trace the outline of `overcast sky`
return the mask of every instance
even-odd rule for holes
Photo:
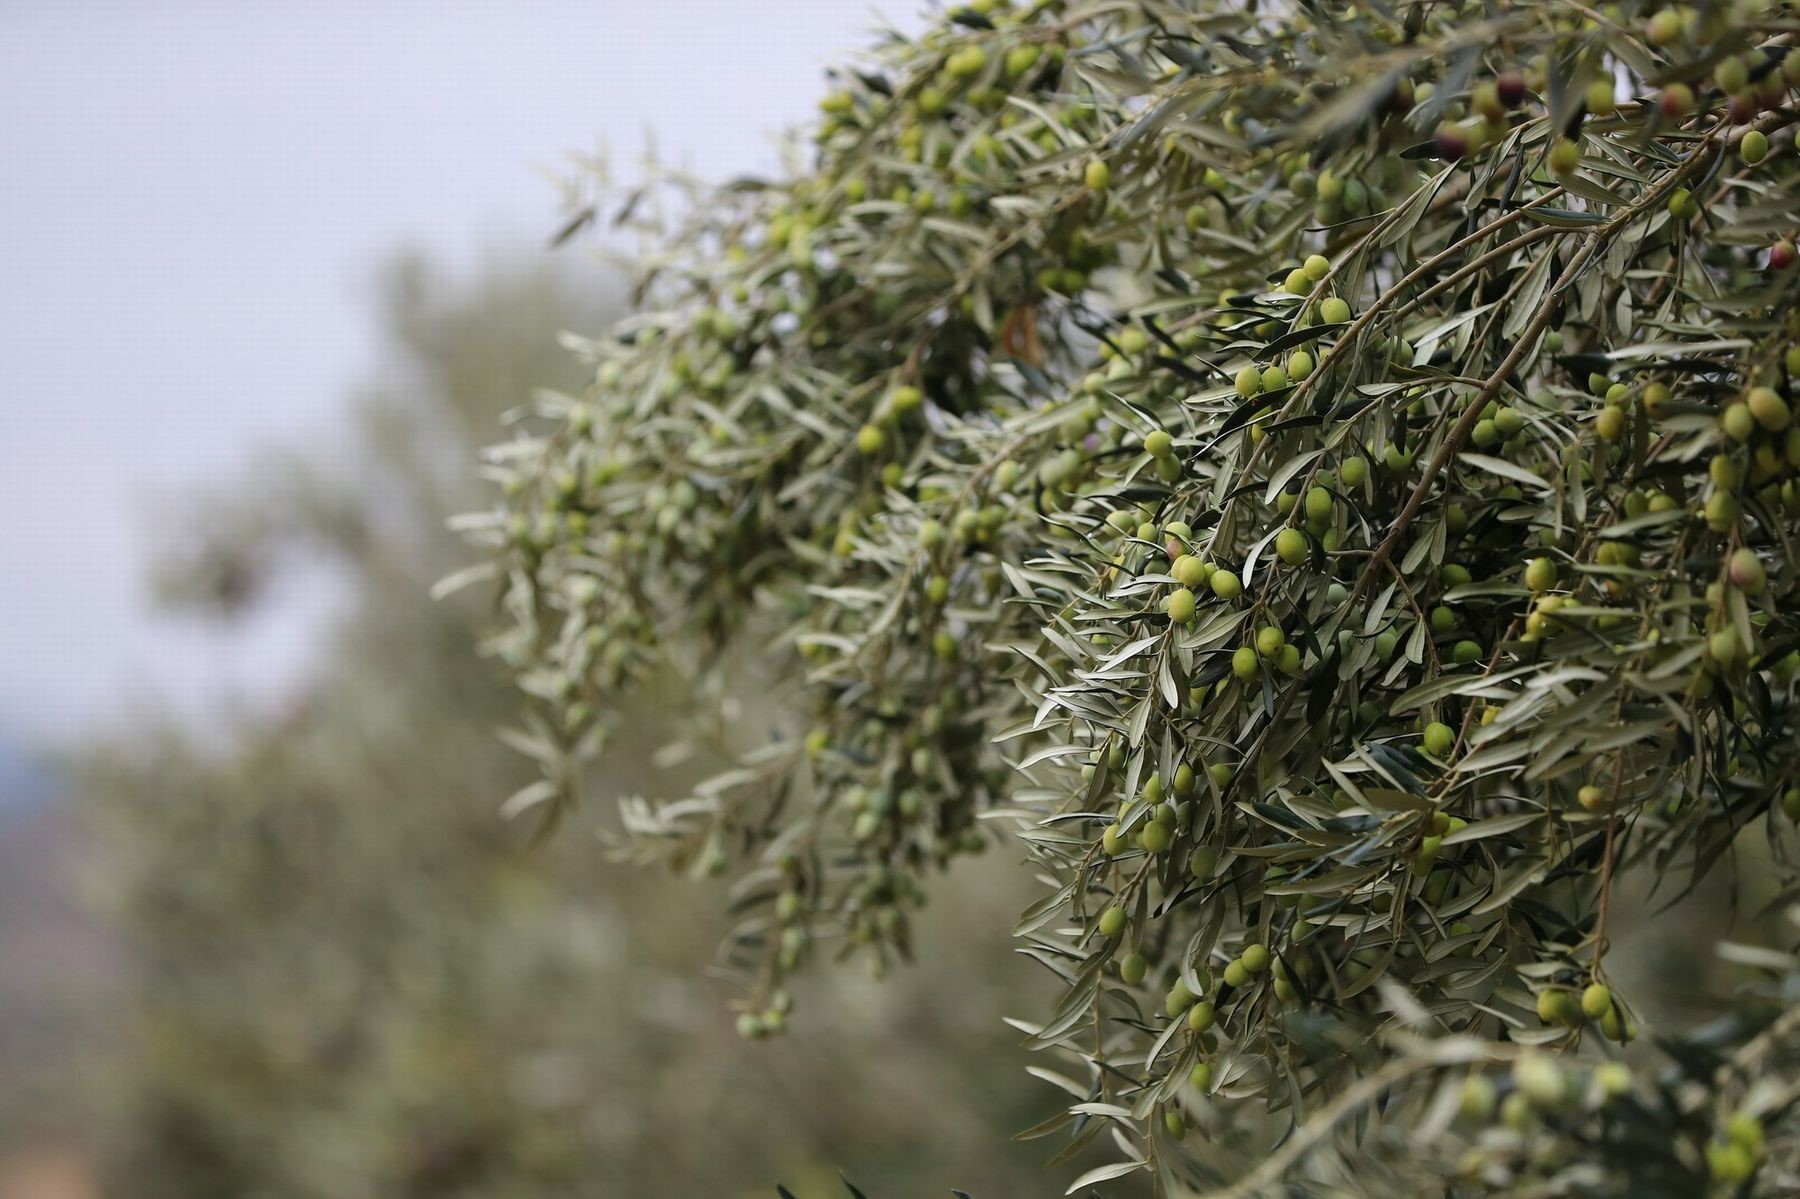
[[[247,633],[227,639],[149,615],[143,602],[145,534],[182,481],[221,476],[268,441],[326,435],[349,385],[369,372],[375,353],[374,270],[388,251],[411,242],[451,262],[469,262],[499,244],[540,245],[559,214],[549,177],[575,152],[605,147],[628,163],[653,132],[662,157],[716,177],[776,167],[775,132],[806,117],[822,88],[822,69],[884,19],[913,25],[922,0],[358,0],[151,2],[140,0],[5,0],[0,5],[0,572],[0,738],[59,739],[144,705],[174,703],[196,714],[238,695],[269,695],[305,666],[308,596],[278,608]]]

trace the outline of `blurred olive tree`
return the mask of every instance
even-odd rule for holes
[[[460,555],[445,517],[467,503],[467,462],[502,410],[543,385],[578,384],[581,366],[556,343],[556,330],[599,323],[613,303],[578,294],[547,269],[494,268],[471,285],[407,257],[389,271],[385,303],[390,359],[353,404],[343,437],[289,449],[196,501],[159,575],[165,597],[229,621],[283,587],[293,564],[329,562],[344,598],[308,690],[278,716],[247,715],[206,736],[154,724],[91,750],[79,786],[97,841],[96,884],[128,959],[113,1030],[93,1067],[88,1122],[110,1191],[142,1198],[771,1195],[777,1178],[800,1194],[839,1193],[837,1167],[883,1195],[959,1186],[1017,1195],[1021,1179],[1041,1180],[1039,1152],[988,1148],[1041,1115],[1000,1018],[1016,978],[1003,932],[1020,894],[995,877],[941,896],[932,973],[879,989],[860,979],[824,980],[808,1004],[831,1014],[801,1057],[737,1039],[714,984],[695,976],[713,949],[715,891],[611,866],[602,829],[580,826],[538,845],[526,822],[502,822],[494,807],[532,768],[492,735],[514,707],[507,686],[466,651],[487,600],[471,594],[432,604],[424,596]],[[688,700],[678,680],[664,680],[621,731],[627,747]],[[620,792],[655,782],[658,769],[623,752],[596,789]],[[660,774],[690,782],[719,767],[702,751]],[[728,720],[720,733],[733,750],[770,730]]]

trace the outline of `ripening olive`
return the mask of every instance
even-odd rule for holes
[[[1766,587],[1767,580],[1766,571],[1760,559],[1754,550],[1745,547],[1736,550],[1728,562],[1727,573],[1732,583],[1745,593],[1753,596],[1762,594]]]

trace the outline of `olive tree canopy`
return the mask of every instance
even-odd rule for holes
[[[1791,122],[1800,22],[1773,4],[1591,7],[1568,0],[1265,5],[1201,0],[1050,0],[972,4],[836,73],[804,167],[785,179],[679,191],[679,216],[642,263],[639,314],[589,342],[595,382],[579,396],[542,396],[489,460],[503,499],[467,522],[503,592],[494,644],[530,697],[515,743],[546,769],[509,811],[571,803],[585,761],[646,748],[606,745],[609,722],[644,677],[677,668],[716,681],[722,646],[751,640],[809,727],[786,730],[693,793],[626,804],[623,852],[738,878],[723,962],[742,979],[741,1031],[759,1037],[789,1023],[788,977],[816,959],[907,957],[910,912],[949,859],[1005,844],[1043,887],[1013,931],[1053,984],[1021,1031],[1068,1105],[1032,1133],[1115,1142],[1114,1160],[1076,1185],[1145,1172],[1163,1194],[1691,1194],[1800,1186],[1791,1107],[1800,1090],[1793,930],[1773,924],[1768,945],[1727,947],[1747,985],[1730,1021],[1670,1035],[1636,1072],[1611,1059],[1646,1029],[1608,970],[1608,906],[1622,894],[1678,905],[1717,864],[1754,851],[1780,911],[1796,891],[1787,814],[1798,810],[1800,431],[1789,418],[1800,355],[1793,242],[1800,204]],[[670,734],[669,754],[710,733],[711,708]],[[658,206],[660,183],[627,198],[621,222]]]

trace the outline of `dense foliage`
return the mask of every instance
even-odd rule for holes
[[[825,96],[810,163],[783,182],[745,181],[689,200],[642,273],[643,312],[592,343],[593,387],[541,402],[490,460],[505,501],[469,526],[493,548],[507,617],[494,642],[533,700],[516,741],[547,773],[510,806],[561,811],[639,681],[675,667],[716,676],[716,648],[751,638],[811,716],[693,792],[625,806],[628,853],[737,877],[726,958],[742,979],[741,1031],[758,1037],[787,1025],[790,976],[814,957],[904,958],[932,870],[1014,832],[1043,888],[1014,931],[1061,991],[1024,1030],[1032,1047],[1059,1050],[1070,1107],[1033,1132],[1115,1140],[1117,1162],[1084,1181],[1148,1172],[1161,1192],[1355,1194],[1670,1194],[1796,1186],[1795,1053],[1792,945],[1731,949],[1756,983],[1737,1019],[1672,1044],[1648,1077],[1600,1060],[1641,1035],[1637,1006],[1608,978],[1608,906],[1626,891],[1664,904],[1768,830],[1780,908],[1795,892],[1787,816],[1800,815],[1795,679],[1800,630],[1800,431],[1789,415],[1800,367],[1792,97],[1800,22],[1773,6],[1542,2],[1249,5],[1208,0],[1046,0],[959,8],[917,41],[893,36]]]

